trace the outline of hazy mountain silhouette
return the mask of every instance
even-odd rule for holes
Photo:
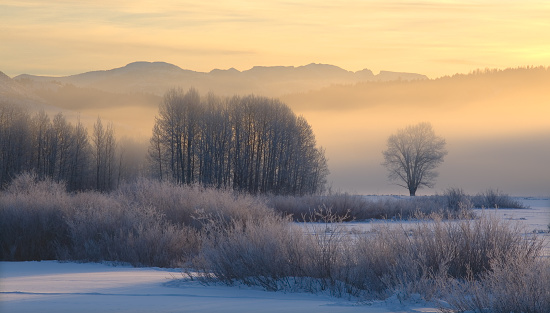
[[[513,103],[532,106],[538,106],[550,99],[550,69],[543,67],[530,67],[528,68],[511,68],[503,70],[478,70],[468,74],[456,74],[435,79],[407,81],[403,80],[380,82],[361,82],[356,84],[342,85],[333,85],[310,91],[284,95],[280,98],[298,111],[311,110],[329,110],[333,111],[350,110],[369,108],[386,108],[415,107],[419,109],[440,108],[454,108],[473,103],[483,103],[483,106],[494,106],[498,111],[498,104]],[[383,72],[378,75],[383,77],[387,74]]]
[[[367,81],[416,80],[428,79],[424,75],[409,73],[399,73],[383,71],[376,76],[368,69],[356,72],[347,71],[336,66],[323,64],[311,64],[297,67],[291,66],[273,66],[269,67],[257,66],[241,72],[233,68],[226,70],[215,69],[208,73],[186,70],[172,64],[161,62],[134,62],[120,68],[102,71],[94,71],[75,75],[60,77],[39,76],[24,74],[17,76],[15,80],[30,82],[34,85],[41,84],[43,89],[44,84],[53,83],[71,84],[80,87],[94,88],[109,92],[124,93],[140,92],[161,95],[169,88],[176,86],[186,89],[194,87],[203,93],[211,91],[219,95],[247,94],[252,93],[270,96],[275,96],[321,88],[335,84],[351,84]]]
[[[28,88],[23,84],[11,78],[2,72],[0,70],[0,101],[8,102],[14,104],[24,105],[31,106],[40,106],[46,103],[36,95],[32,90]]]

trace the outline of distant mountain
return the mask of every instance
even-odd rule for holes
[[[11,78],[2,72],[0,70],[0,101],[4,102],[8,102],[12,104],[17,104],[30,106],[34,106],[39,105],[44,103],[41,98],[34,94],[34,92],[19,82]]]
[[[418,108],[439,108],[454,109],[472,103],[481,103],[494,105],[500,103],[508,103],[513,100],[519,106],[531,105],[548,107],[550,100],[550,67],[522,67],[499,70],[478,70],[468,74],[457,74],[429,80],[408,80],[410,74],[405,73],[399,78],[400,73],[381,72],[377,76],[383,79],[394,78],[398,79],[382,83],[374,82],[364,82],[346,85],[334,85],[310,91],[306,93],[300,92],[281,96],[280,99],[296,110],[301,112],[311,110],[351,110],[374,107],[395,108],[411,107]]]
[[[50,88],[46,84],[69,84],[79,87],[93,88],[115,93],[148,93],[161,96],[168,89],[172,87],[180,87],[184,89],[195,87],[202,93],[211,91],[219,95],[247,94],[252,93],[270,96],[275,96],[317,89],[335,84],[354,84],[360,82],[402,80],[423,80],[428,78],[424,75],[408,73],[398,73],[384,71],[377,75],[366,69],[357,72],[347,71],[337,66],[324,64],[311,64],[297,67],[291,66],[273,66],[269,67],[257,66],[241,72],[233,68],[226,70],[215,69],[208,73],[185,70],[175,65],[163,62],[135,62],[122,67],[109,70],[89,72],[75,75],[60,77],[37,76],[25,74],[13,78],[18,81],[24,81],[37,88]]]
[[[256,66],[248,70],[242,71],[232,68],[224,70],[215,69],[207,73],[183,69],[175,65],[163,62],[135,62],[119,68],[95,71],[60,77],[40,76],[25,74],[11,78],[0,72],[0,102],[23,104],[35,111],[43,109],[52,116],[58,112],[74,118],[78,117],[90,130],[98,116],[114,122],[119,135],[132,137],[140,134],[145,137],[149,136],[163,95],[169,88],[178,87],[186,90],[194,86],[203,95],[212,92],[220,96],[244,95],[253,94],[274,97],[279,97],[289,94],[305,93],[336,85],[353,85],[365,82],[387,81],[426,80],[426,76],[417,74],[385,72],[375,75],[368,69],[354,72],[332,65],[314,63],[302,66]]]

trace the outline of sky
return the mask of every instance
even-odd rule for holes
[[[432,1],[338,0],[332,1],[306,0],[218,1],[174,0],[48,0],[0,0],[0,70],[11,77],[22,74],[61,76],[96,70],[117,68],[136,61],[164,61],[189,70],[208,72],[215,68],[246,70],[256,66],[298,66],[314,63],[332,64],[351,71],[368,68],[376,74],[382,70],[419,73],[434,78],[481,69],[527,66],[550,66],[550,1],[524,0]],[[448,187],[462,187],[474,193],[488,187],[500,188],[507,192],[524,195],[548,195],[548,169],[539,170],[550,155],[550,147],[539,143],[548,140],[547,101],[530,101],[529,110],[525,106],[526,101],[520,95],[500,110],[498,120],[491,111],[484,112],[479,102],[459,117],[445,113],[432,118],[418,117],[401,110],[378,112],[372,110],[347,112],[301,112],[312,125],[319,143],[326,148],[332,173],[329,178],[334,189],[366,194],[397,193],[401,191],[391,184],[379,185],[387,178],[379,156],[386,138],[398,128],[423,121],[432,122],[436,131],[448,140],[450,153],[441,170],[437,192]],[[359,120],[349,123],[350,116]],[[516,103],[524,103],[523,111]],[[467,128],[469,136],[461,135]]]
[[[504,0],[458,1],[419,1],[351,0],[329,1],[308,0],[220,1],[160,0],[149,1],[83,0],[79,1],[63,0],[0,0],[0,70],[12,77],[22,73],[57,76],[75,74],[92,70],[116,68],[135,61],[165,61],[187,69],[206,72],[216,68],[245,70],[257,65],[268,66],[280,65],[297,66],[313,63],[333,64],[352,71],[368,68],[376,73],[383,70],[421,73],[433,78],[456,73],[467,73],[478,68],[501,68],[531,65],[550,65],[550,2],[533,0],[517,1]]]

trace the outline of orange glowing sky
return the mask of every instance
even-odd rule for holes
[[[199,71],[234,67],[243,71],[257,65],[302,65],[314,62],[332,64],[354,71],[369,68],[376,73],[381,70],[416,72],[434,78],[459,72],[466,73],[478,68],[501,68],[531,65],[550,65],[550,2],[529,0],[523,1],[497,0],[465,1],[389,1],[377,0],[359,1],[349,0],[321,2],[317,0],[289,1],[270,0],[258,1],[122,0],[52,0],[48,1],[4,0],[0,2],[0,70],[11,76],[24,73],[48,75],[67,75],[93,70],[115,68],[137,60],[170,62],[184,68]]]
[[[135,61],[165,61],[185,69],[206,72],[216,68],[246,70],[256,66],[298,66],[313,63],[332,64],[353,72],[367,68],[376,73],[382,70],[419,73],[431,78],[470,72],[476,69],[550,65],[550,1],[523,0],[432,1],[339,0],[322,2],[318,0],[207,1],[185,0],[0,0],[0,70],[12,77],[21,74],[61,76],[120,67]],[[289,103],[311,123],[319,144],[325,147],[331,171],[329,182],[334,189],[363,194],[399,193],[404,191],[387,182],[385,170],[380,164],[386,138],[398,128],[424,121],[431,121],[437,133],[448,140],[449,155],[441,168],[437,189],[423,192],[438,192],[448,187],[461,187],[473,194],[491,186],[516,195],[550,195],[548,187],[550,146],[543,144],[550,138],[549,107],[550,92],[537,81],[513,90],[488,89],[489,95],[466,102],[444,103],[445,96],[426,97],[410,92],[405,94],[421,99],[434,99],[429,106],[400,98],[380,108],[364,102],[360,95],[344,111],[336,105],[325,110],[301,98]],[[121,106],[102,111],[103,116],[114,119],[122,117],[142,128],[126,132],[149,133],[153,123],[154,107],[138,116],[139,108],[129,109]],[[89,108],[92,121],[97,115],[96,108]],[[350,86],[350,92],[362,92]]]

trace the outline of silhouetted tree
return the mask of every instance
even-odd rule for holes
[[[301,194],[317,193],[323,191],[328,171],[323,150],[316,147],[316,141],[310,126],[303,117],[298,117],[284,104],[278,100],[255,96],[219,98],[212,94],[202,99],[194,88],[186,92],[174,89],[167,92],[159,108],[159,112],[150,142],[149,157],[152,162],[152,169],[160,179],[170,179],[182,184],[198,184],[232,188],[252,193]]]
[[[31,143],[32,139],[31,118],[27,111],[16,105],[5,103],[0,101],[0,188],[4,186],[12,180],[15,176],[23,171],[31,170],[32,166],[31,151],[32,147]]]
[[[70,170],[67,180],[67,186],[68,190],[81,190],[93,187],[92,186],[91,179],[91,163],[92,159],[91,146],[88,137],[87,130],[78,118],[77,122],[73,130],[71,151],[69,164]]]
[[[114,130],[111,122],[105,128],[99,116],[93,127],[92,138],[93,149],[92,151],[95,162],[95,175],[96,189],[100,191],[110,191],[113,187],[114,173],[116,165],[115,159],[116,141],[114,137]]]
[[[443,161],[444,157],[447,153],[445,146],[446,142],[443,138],[436,136],[430,123],[421,123],[416,125],[411,126],[398,130],[397,134],[391,135],[387,141],[387,149],[383,151],[384,161],[383,165],[389,170],[389,180],[398,181],[397,185],[407,188],[410,192],[410,196],[415,196],[417,189],[423,186],[431,188],[434,186],[435,178],[439,175],[435,170]]]

